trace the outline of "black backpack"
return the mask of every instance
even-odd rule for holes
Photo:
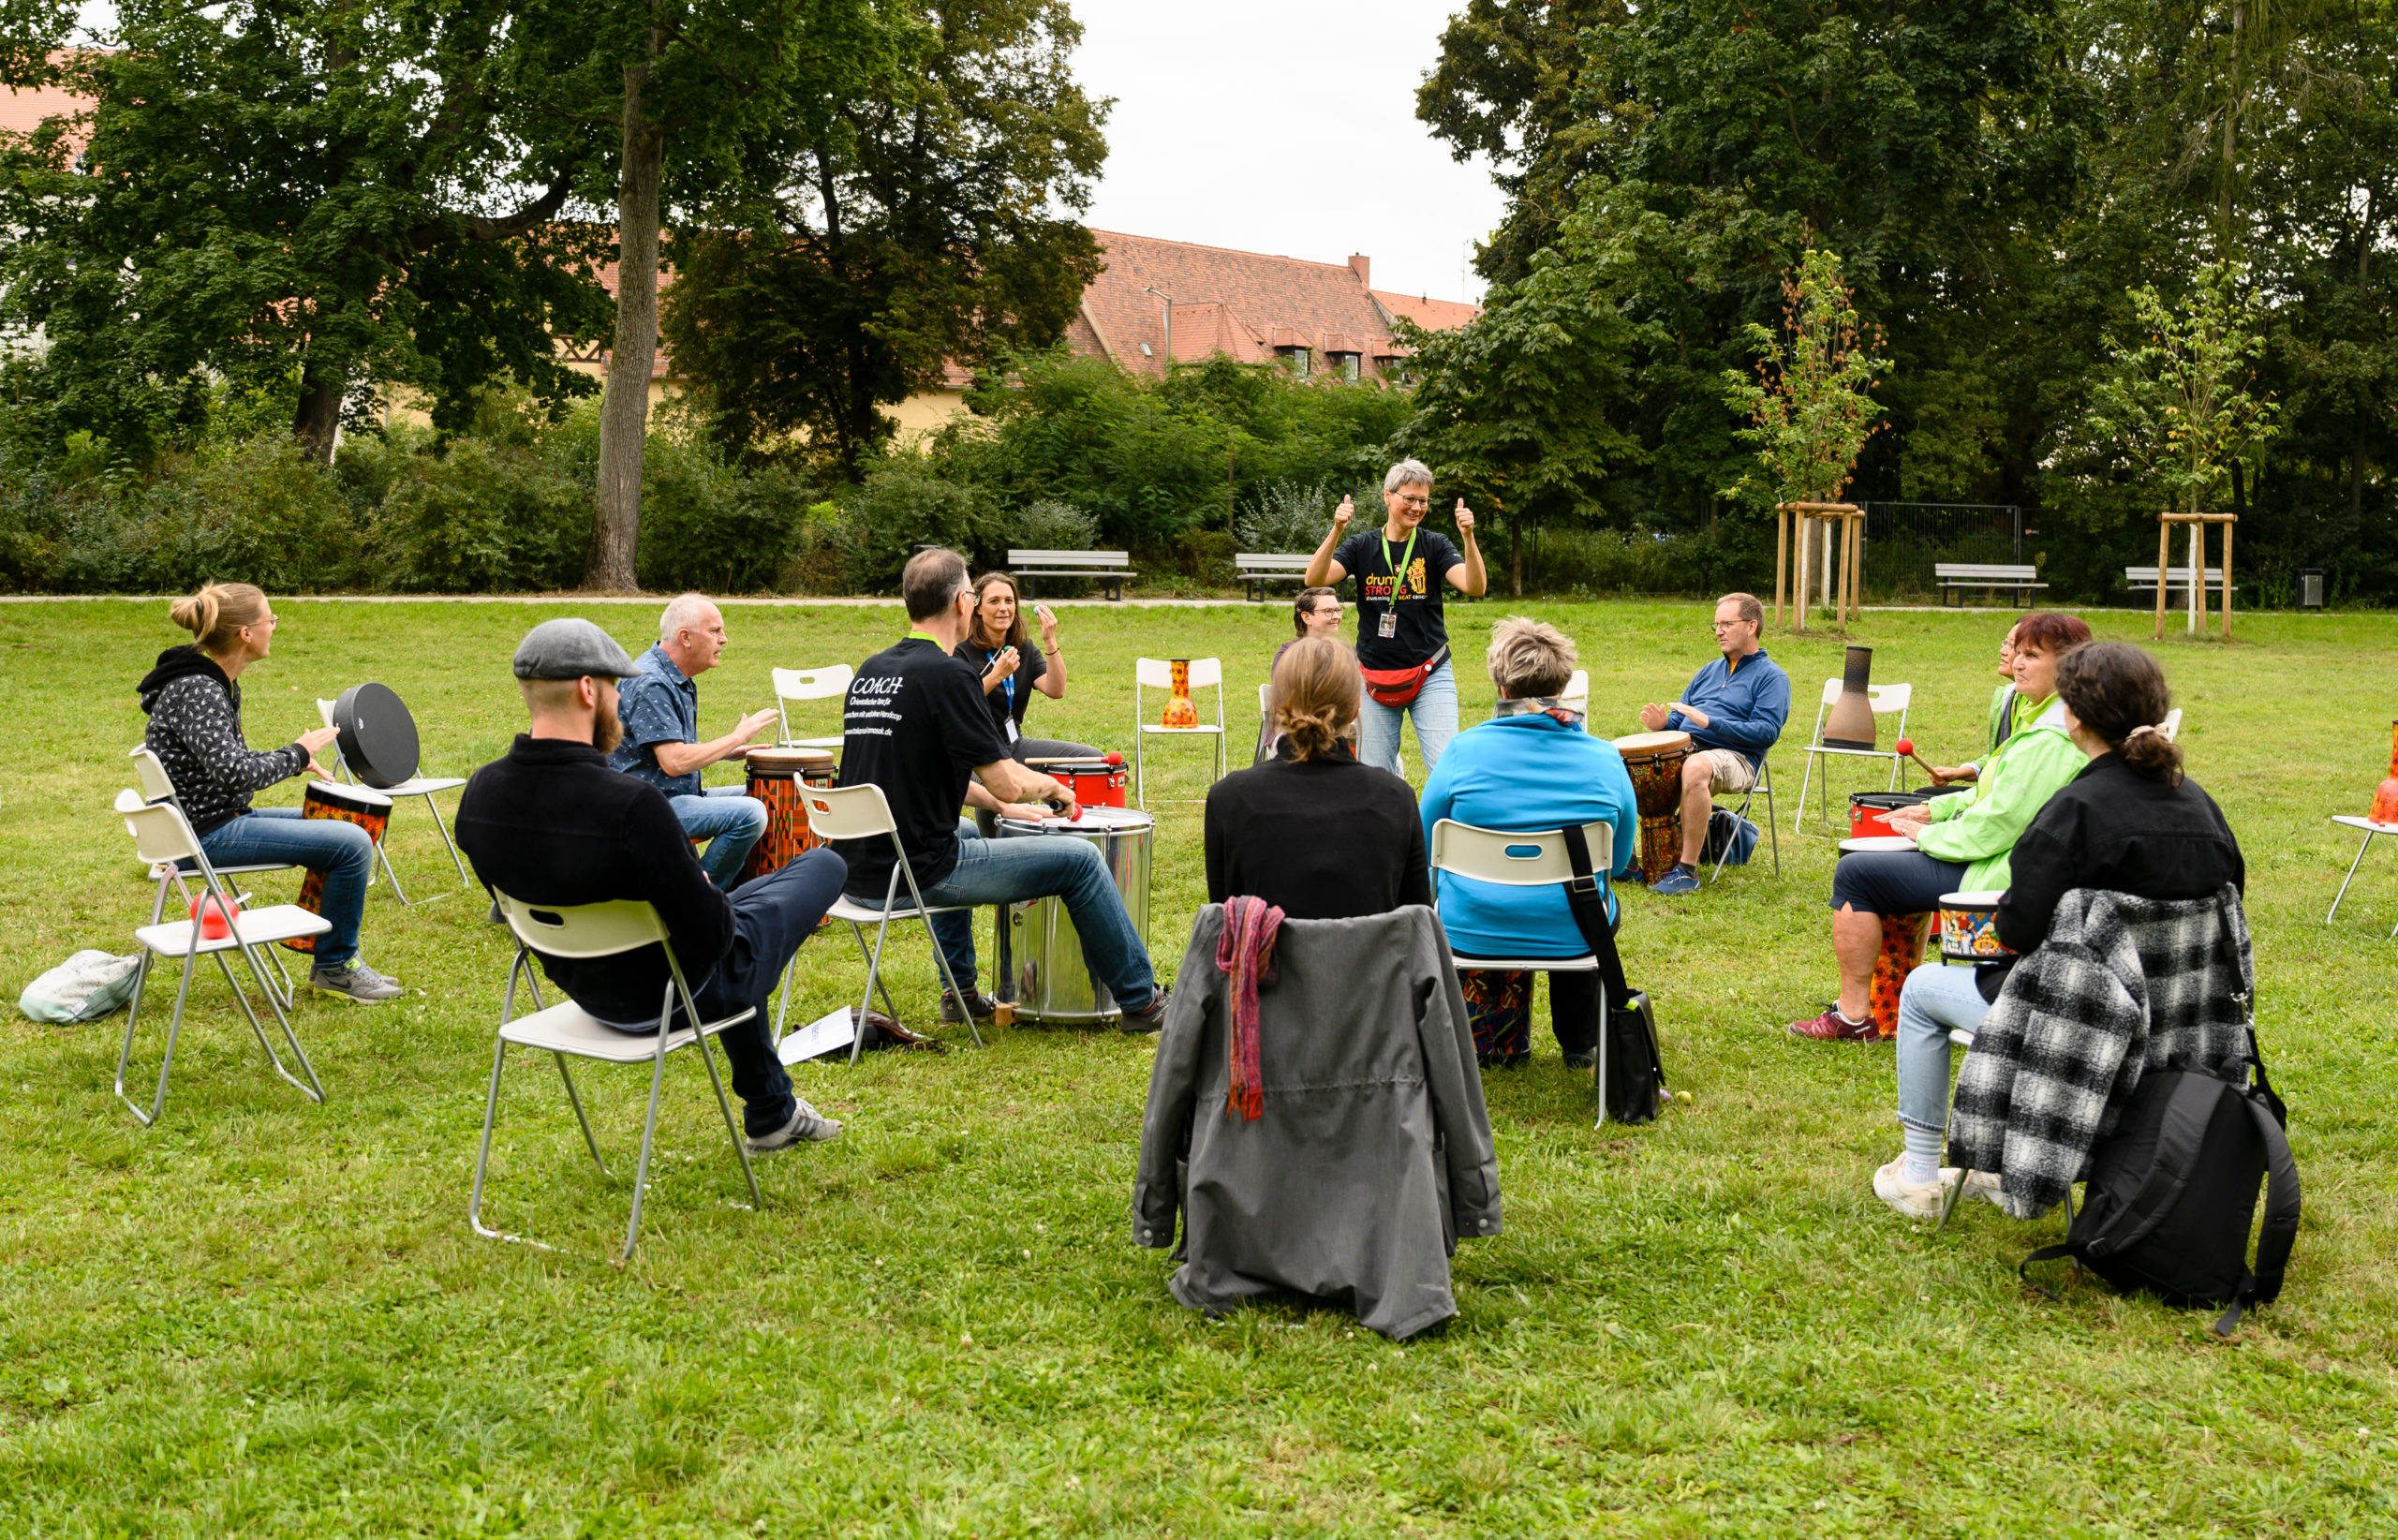
[[[1577,926],[1599,964],[1604,1005],[1598,1053],[1604,1056],[1606,1102],[1601,1115],[1630,1125],[1656,1119],[1666,1087],[1651,1003],[1645,993],[1629,988],[1616,944],[1616,926],[1607,921],[1604,896],[1581,826],[1569,824],[1562,831],[1575,876],[1566,888],[1569,906]]]
[[[2228,1306],[2213,1329],[2228,1337],[2248,1306],[2272,1302],[2279,1292],[2301,1217],[2300,1181],[2285,1133],[2287,1112],[2268,1080],[2251,1024],[2248,1035],[2256,1085],[2197,1072],[2166,1072],[2143,1077],[2112,1133],[2095,1149],[2083,1204],[2064,1243],[2034,1251],[2019,1267],[2019,1277],[2054,1300],[2025,1270],[2031,1263],[2070,1256],[2121,1291],[2152,1293],[2173,1306]],[[2246,1259],[2260,1179],[2267,1186],[2266,1209],[2253,1269]]]

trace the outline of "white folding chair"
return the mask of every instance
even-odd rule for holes
[[[2178,706],[2170,709],[2158,728],[2166,742],[2171,743],[2177,741],[2179,729],[2182,723],[2183,713],[2182,708]]]
[[[1441,818],[1433,826],[1429,863],[1434,871],[1505,886],[1567,886],[1576,880],[1562,829],[1502,832]],[[1490,957],[1456,955],[1454,959],[1459,970],[1503,971],[1596,972],[1601,967],[1595,955],[1586,951],[1579,957]],[[1593,822],[1584,826],[1584,837],[1593,871],[1603,889],[1614,866],[1612,823]],[[1606,1045],[1608,1001],[1602,985],[1594,1074],[1598,1101],[1598,1126],[1604,1126],[1606,1114]]]
[[[1584,715],[1586,734],[1591,731],[1588,709],[1589,675],[1586,670],[1575,669],[1559,699],[1568,708],[1579,711]]]
[[[783,747],[802,747],[839,749],[844,741],[842,736],[798,738],[792,737],[786,702],[845,696],[855,674],[851,665],[838,664],[826,668],[808,670],[776,668],[771,670],[778,722],[777,744]]]
[[[1805,804],[1816,759],[1820,755],[1887,760],[1891,765],[1887,790],[1898,789],[1905,759],[1894,750],[1842,748],[1825,746],[1822,739],[1823,721],[1829,707],[1842,696],[1845,684],[1838,677],[1825,680],[1813,738],[1804,750],[1807,758],[1799,803],[1794,818],[1794,833],[1802,832]],[[1896,736],[1904,737],[1912,690],[1911,683],[1868,686],[1871,709],[1876,718],[1893,713],[1899,717]],[[1828,817],[1829,777],[1828,766],[1826,809]]]
[[[1760,756],[1756,777],[1741,798],[1739,806],[1734,811],[1736,817],[1746,819],[1756,797],[1762,792],[1768,804],[1765,829],[1771,843],[1773,863],[1776,876],[1780,875],[1778,841],[1769,752]],[[1710,881],[1719,880],[1728,859],[1730,845],[1728,841],[1716,862]]]
[[[1221,660],[1214,658],[1188,659],[1187,686],[1192,691],[1213,687],[1217,694],[1215,724],[1172,729],[1148,720],[1142,700],[1143,689],[1172,690],[1171,661],[1143,657],[1135,659],[1135,777],[1136,804],[1146,811],[1143,746],[1149,735],[1176,736],[1212,735],[1215,746],[1215,777],[1220,779],[1225,772],[1222,681]]]
[[[629,1261],[638,1239],[666,1058],[679,1049],[698,1044],[755,1207],[762,1202],[739,1124],[733,1118],[718,1068],[703,1040],[754,1016],[755,1008],[703,1023],[661,918],[645,900],[614,900],[573,906],[533,905],[495,890],[496,903],[520,945],[509,973],[469,1207],[470,1225],[479,1236],[555,1249],[482,1224],[480,1215],[502,1074],[510,1044],[552,1053],[595,1163],[603,1177],[609,1176],[566,1063],[569,1057],[618,1064],[650,1062],[652,1076],[622,1261]],[[655,1034],[624,1032],[590,1015],[570,1000],[543,1008],[532,955],[578,959],[606,957],[654,944],[662,950],[670,971]],[[537,1010],[524,1018],[513,1018],[513,1003],[520,972],[531,989]],[[679,1009],[684,1026],[674,1026]]]
[[[143,745],[129,750],[143,802],[166,803],[184,812],[170,777],[155,753]],[[186,880],[197,872],[185,872],[178,864],[158,864],[150,868],[157,883],[150,924],[161,923],[170,887],[179,891],[187,910],[194,899]],[[283,961],[283,947],[264,948],[265,955],[275,963],[274,978],[260,978],[261,986],[277,993],[287,1011],[293,1002],[295,985]],[[262,862],[213,866],[220,880],[298,868],[296,863]],[[235,896],[244,903],[249,902],[247,894]]]
[[[171,1065],[198,955],[213,955],[275,1072],[317,1103],[324,1101],[323,1089],[254,950],[302,936],[319,936],[332,928],[323,917],[291,904],[246,911],[235,915],[226,937],[206,938],[197,917],[140,926],[134,934],[144,948],[115,1074],[114,1091],[145,1127],[153,1124],[163,1110]],[[207,860],[180,808],[170,802],[149,802],[130,788],[120,791],[114,805],[144,862],[173,866],[191,861],[207,895],[230,909],[234,896]],[[152,1107],[146,1112],[126,1093],[126,1075],[138,1026],[140,1005],[154,958],[180,959],[181,976]],[[307,1079],[303,1082],[286,1069],[223,954],[239,949],[260,985],[284,1037]]]
[[[421,797],[432,817],[458,873],[462,888],[473,885],[461,862],[460,854],[441,817],[435,798],[436,793],[465,786],[465,777],[431,777],[417,776],[390,787],[371,788],[394,801],[404,797]],[[383,838],[375,842],[375,851],[394,893],[405,905],[412,905],[401,886],[388,853],[389,828]],[[356,779],[334,744],[334,768],[337,778],[348,782]],[[325,727],[334,726],[333,716],[338,700],[317,700]]]
[[[959,988],[937,939],[930,936],[929,916],[966,910],[970,906],[925,906],[881,787],[869,783],[839,789],[808,787],[802,792],[812,832],[826,840],[888,837],[896,861],[881,910],[838,898],[827,914],[850,923],[862,955],[869,958],[867,981],[856,1016],[861,1028],[853,1038],[850,1064],[856,1065],[864,1049],[866,1014],[879,990],[888,1014],[896,1023],[900,1015],[881,978],[880,969],[890,923],[923,918],[948,997],[957,1002],[977,1047],[984,1045],[973,1020],[969,995]],[[867,922],[878,923],[877,939],[869,954],[861,926]],[[896,895],[904,878],[911,904],[896,905]],[[788,1002],[789,974],[784,985]]]

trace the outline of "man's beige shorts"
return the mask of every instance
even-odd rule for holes
[[[1704,761],[1709,766],[1711,792],[1717,794],[1740,793],[1749,791],[1755,782],[1755,771],[1744,757],[1733,751],[1715,749],[1699,749],[1693,757]]]

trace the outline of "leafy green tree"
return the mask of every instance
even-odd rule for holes
[[[290,428],[318,458],[329,457],[345,400],[366,385],[408,387],[429,397],[437,422],[462,422],[481,385],[507,375],[555,401],[587,386],[556,361],[552,338],[594,335],[608,304],[586,269],[600,253],[588,231],[557,223],[574,175],[599,149],[588,136],[539,122],[528,99],[492,62],[522,18],[509,0],[391,0],[317,8],[240,0],[217,7],[126,0],[103,50],[45,51],[37,64],[23,33],[14,38],[18,80],[64,86],[90,105],[7,145],[0,214],[21,234],[0,253],[0,318],[40,333],[48,345],[31,390],[61,431],[90,428],[141,451],[156,429],[199,410],[206,374],[291,392]]]
[[[1837,500],[1848,484],[1861,449],[1880,425],[1882,407],[1867,393],[1889,362],[1872,353],[1834,251],[1811,245],[1785,284],[1783,326],[1779,333],[1753,323],[1745,331],[1756,362],[1753,377],[1733,369],[1724,375],[1725,401],[1750,422],[1738,437],[1755,447],[1765,495],[1773,503]],[[1742,498],[1755,483],[1745,476],[1724,495]]]
[[[1001,353],[1042,349],[1060,337],[1102,261],[1095,241],[1078,221],[1058,215],[1085,207],[1106,148],[1100,131],[1105,111],[1073,82],[1069,57],[1082,31],[1060,0],[978,0],[937,8],[911,0],[909,7],[931,41],[915,75],[881,99],[859,99],[842,111],[843,131],[789,141],[776,182],[741,211],[741,228],[680,234],[672,244],[678,275],[666,305],[665,335],[681,370],[700,382],[718,437],[735,447],[797,439],[849,480],[893,431],[881,408],[943,381],[950,364],[980,368]]]
[[[2129,341],[2109,340],[2112,371],[2097,383],[2088,427],[2092,437],[2142,472],[2182,511],[2198,512],[2229,484],[2232,468],[2276,433],[2279,406],[2251,389],[2255,363],[2264,349],[2261,311],[2238,264],[2217,262],[2202,270],[2181,306],[2170,305],[2153,286],[2144,285],[2130,295],[2139,334]]]
[[[1620,310],[1606,281],[1627,258],[1621,246],[1594,247],[1572,239],[1562,249],[1537,254],[1524,280],[1489,290],[1482,316],[1455,332],[1432,333],[1402,322],[1402,339],[1415,350],[1417,415],[1399,437],[1401,447],[1426,459],[1445,489],[1451,484],[1507,531],[1511,595],[1522,595],[1524,532],[1546,526],[1585,520],[1599,505],[1614,475],[1645,460],[1644,451],[1621,422],[1634,377],[1633,350],[1647,335]]]

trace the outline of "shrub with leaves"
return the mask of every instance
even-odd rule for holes
[[[2128,292],[2141,337],[2131,344],[2109,336],[2110,371],[2096,386],[2087,428],[2102,446],[2110,446],[2165,490],[2169,505],[2184,512],[2201,511],[2239,459],[2278,433],[2279,404],[2252,391],[2256,362],[2263,350],[2262,316],[2253,292],[2243,290],[2244,271],[2235,262],[2215,262],[2201,270],[2181,306],[2172,306],[2149,284]]]
[[[1266,554],[1313,553],[1330,528],[1331,515],[1343,495],[1328,478],[1310,484],[1286,479],[1266,482],[1246,501],[1236,518],[1234,530],[1240,551]],[[1369,510],[1374,500],[1361,489],[1354,492],[1360,510]]]
[[[1007,522],[1011,547],[1088,552],[1095,547],[1099,532],[1097,518],[1075,505],[1056,499],[1038,499],[1026,505]]]
[[[1769,503],[1836,500],[1847,485],[1863,445],[1882,423],[1882,407],[1867,394],[1889,363],[1870,350],[1877,340],[1864,334],[1836,252],[1810,244],[1797,272],[1784,280],[1784,311],[1781,333],[1752,322],[1744,329],[1756,362],[1753,378],[1737,370],[1724,371],[1724,400],[1750,423],[1738,437],[1755,447],[1761,476],[1744,476],[1722,493],[1728,497],[1754,501],[1761,492]]]

